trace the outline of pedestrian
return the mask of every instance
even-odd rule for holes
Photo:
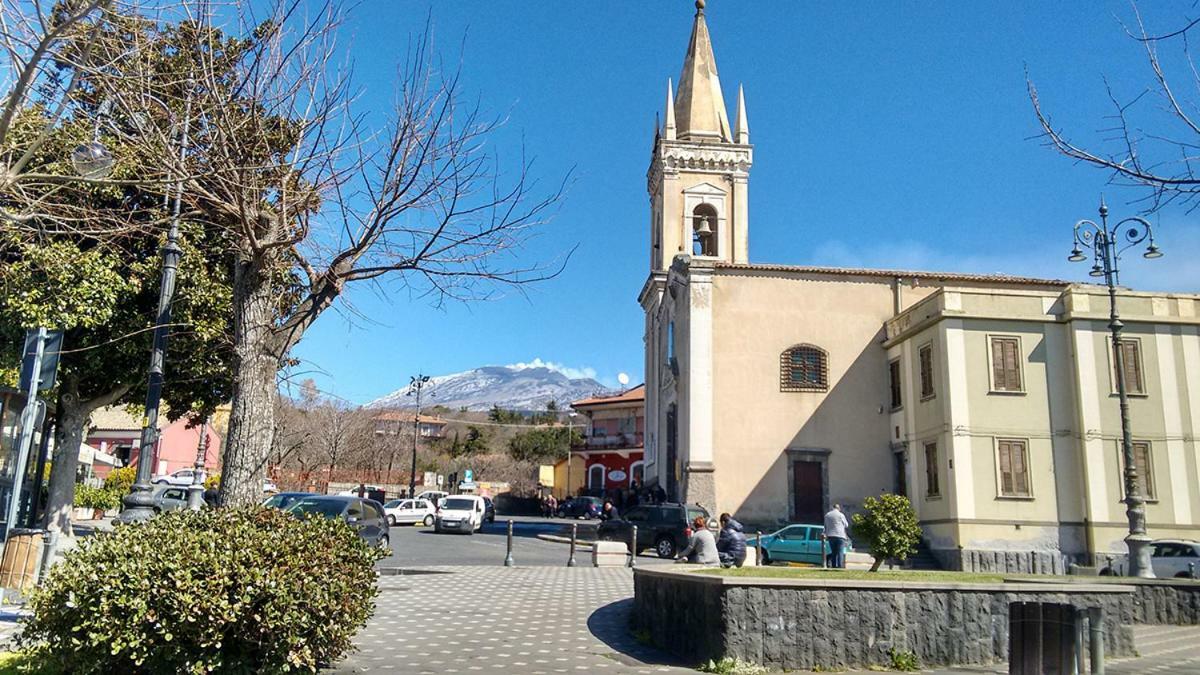
[[[722,567],[742,567],[746,557],[746,538],[744,534],[743,526],[728,513],[722,513],[719,518],[721,528],[716,544]]]
[[[719,566],[721,563],[714,536],[707,526],[705,517],[697,516],[692,523],[693,531],[686,548],[680,552],[676,560],[677,563],[689,562],[709,566]]]
[[[660,484],[654,487],[653,494],[654,502],[657,504],[661,504],[665,502],[667,498],[665,491]]]
[[[552,518],[556,516],[557,512],[558,503],[556,498],[553,494],[549,494],[547,501],[547,517]]]
[[[600,515],[602,521],[610,521],[619,519],[619,509],[613,504],[611,500],[606,500],[603,506],[603,509]]]
[[[360,498],[364,498],[366,494],[366,488],[364,483],[360,483],[357,489],[357,496]]]
[[[830,549],[830,566],[834,568],[845,568],[844,550],[848,537],[849,524],[841,509],[840,504],[834,504],[832,508],[824,517],[824,534],[829,543]]]

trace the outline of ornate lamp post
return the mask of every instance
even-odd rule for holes
[[[1129,553],[1129,576],[1153,578],[1149,544],[1151,540],[1146,531],[1145,500],[1143,482],[1139,480],[1134,454],[1130,423],[1125,365],[1121,339],[1123,324],[1120,319],[1117,306],[1116,289],[1119,282],[1119,262],[1123,251],[1148,241],[1143,257],[1150,259],[1159,258],[1163,255],[1154,242],[1152,225],[1146,220],[1134,215],[1111,225],[1107,222],[1108,210],[1102,199],[1099,209],[1100,223],[1087,219],[1077,222],[1074,228],[1074,246],[1067,260],[1079,263],[1088,259],[1082,249],[1091,249],[1094,264],[1089,274],[1094,277],[1103,277],[1109,293],[1110,303],[1110,327],[1120,411],[1122,456],[1124,464],[1124,484],[1126,513],[1129,524],[1129,533],[1125,539]]]
[[[419,420],[421,405],[422,388],[430,381],[430,376],[419,374],[411,377],[410,386],[406,396],[416,396],[416,409],[414,415],[414,433],[411,464],[409,488],[409,498],[415,497],[415,483],[416,461],[419,435],[420,433]]]

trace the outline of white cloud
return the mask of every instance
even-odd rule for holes
[[[593,368],[587,366],[578,368],[570,367],[563,364],[545,361],[539,358],[535,358],[527,362],[521,362],[507,365],[506,367],[520,370],[530,368],[545,368],[559,373],[569,378],[574,379],[586,378],[597,379],[597,371]]]

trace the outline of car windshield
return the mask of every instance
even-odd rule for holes
[[[303,499],[292,506],[287,510],[290,512],[304,515],[309,514],[318,514],[327,518],[336,518],[341,514],[345,507],[345,502],[339,500],[323,499]]]
[[[444,501],[442,507],[445,510],[464,510],[468,511],[474,509],[474,501],[467,499],[459,499],[451,498]]]
[[[389,509],[396,508],[401,504],[401,500],[391,500],[384,504],[384,507]]]

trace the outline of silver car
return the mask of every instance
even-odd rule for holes
[[[174,485],[160,485],[154,485],[153,494],[155,512],[163,512],[187,508],[188,492],[188,488]]]

